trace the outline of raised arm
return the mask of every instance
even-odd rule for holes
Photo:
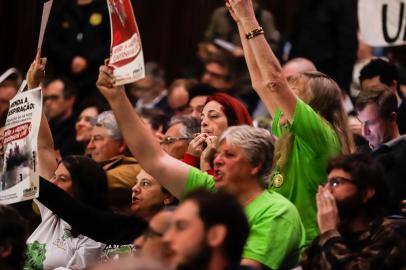
[[[190,166],[170,156],[163,151],[153,135],[144,124],[131,105],[125,93],[123,86],[114,87],[115,80],[112,69],[107,66],[101,66],[97,86],[108,101],[114,113],[121,131],[123,135],[127,145],[134,156],[140,163],[143,169],[156,179],[175,196],[179,198],[182,194],[187,178],[187,176]]]
[[[53,140],[51,132],[46,118],[42,112],[39,134],[38,135],[38,146],[39,168],[39,174],[47,179],[51,179],[57,167],[57,163],[54,148]],[[38,51],[35,60],[31,65],[28,71],[27,76],[27,81],[28,89],[32,89],[38,87],[44,79],[46,62],[47,58],[40,58],[40,51]]]
[[[289,86],[285,77],[283,76],[282,69],[278,60],[272,51],[268,43],[263,35],[258,35],[248,40],[246,39],[245,34],[261,27],[255,17],[252,4],[252,0],[227,0],[227,5],[231,13],[239,28],[241,39],[243,46],[244,52],[254,88],[258,93],[270,112],[273,113],[276,108],[280,108],[288,120],[292,121],[296,105],[297,98]]]
[[[273,100],[273,99],[265,89],[266,88],[266,84],[255,60],[255,57],[252,50],[249,45],[247,40],[245,36],[246,32],[243,27],[243,26],[236,16],[231,8],[229,3],[226,3],[232,17],[233,17],[237,24],[241,41],[243,47],[245,60],[248,68],[253,89],[257,92],[261,99],[264,103],[271,115],[273,115],[276,109],[276,105]]]

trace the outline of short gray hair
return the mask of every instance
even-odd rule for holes
[[[244,152],[247,158],[251,165],[256,166],[262,164],[258,174],[261,179],[265,181],[269,175],[273,165],[273,161],[274,149],[273,139],[269,131],[265,129],[261,128],[257,128],[246,125],[240,125],[238,126],[233,126],[228,128],[220,137],[218,144],[223,143],[221,142],[226,141],[241,148]]]
[[[172,117],[169,124],[168,129],[173,126],[177,124],[182,124],[182,128],[181,131],[182,137],[189,138],[189,142],[193,139],[194,134],[199,133],[200,133],[200,129],[201,125],[199,120],[193,117],[181,116],[175,116],[173,117]]]
[[[114,113],[111,111],[107,111],[100,113],[94,121],[92,121],[92,126],[102,127],[106,129],[108,133],[114,140],[118,141],[123,140],[123,137],[121,132],[118,126]]]

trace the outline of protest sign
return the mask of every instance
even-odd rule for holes
[[[114,67],[114,75],[116,79],[116,85],[122,85],[136,81],[145,77],[144,61],[141,40],[130,0],[108,0],[111,28],[111,44],[109,66]]]
[[[358,0],[358,11],[359,23],[361,38],[365,43],[371,46],[394,46],[406,44],[406,0]]]
[[[38,197],[39,188],[38,158],[37,141],[42,111],[42,93],[40,88],[25,92],[19,93],[10,101],[10,107],[7,116],[3,140],[4,153],[2,167],[2,172],[0,176],[0,203],[4,204],[8,204],[31,199]]]

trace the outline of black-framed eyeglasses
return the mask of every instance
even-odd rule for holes
[[[146,238],[163,237],[164,234],[159,232],[158,232],[149,226],[144,230],[143,235]]]
[[[343,184],[348,183],[353,184],[351,185],[356,185],[353,180],[343,177],[335,176],[337,177],[332,177],[327,180],[329,181],[327,181],[330,186],[334,188]]]
[[[160,142],[160,144],[168,145],[169,144],[175,143],[176,141],[183,140],[188,141],[191,139],[187,137],[173,137],[167,136],[169,137],[164,137]]]

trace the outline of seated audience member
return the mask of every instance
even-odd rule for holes
[[[183,161],[189,164],[205,171],[210,170],[212,166],[208,162],[208,156],[215,147],[217,139],[229,126],[244,125],[248,125],[252,126],[252,120],[245,106],[238,100],[224,93],[216,93],[207,97],[207,98],[200,117],[201,121],[201,133],[190,142],[189,147]]]
[[[196,118],[200,120],[201,114],[201,113],[206,102],[207,97],[219,91],[215,88],[209,85],[201,83],[200,83],[192,87],[191,88],[189,92],[189,101],[186,115],[189,116]]]
[[[362,134],[368,142],[369,146],[367,149],[361,149],[362,152],[368,152],[383,165],[386,181],[388,185],[388,197],[390,204],[391,213],[400,213],[401,201],[406,199],[406,183],[405,179],[406,173],[406,167],[404,163],[406,159],[406,135],[400,135],[397,122],[397,101],[395,93],[390,89],[384,86],[374,86],[376,87],[366,88],[361,91],[356,100],[356,106],[358,117],[362,124]]]
[[[39,208],[42,220],[38,227],[27,240],[28,248],[27,253],[26,268],[31,269],[54,269],[59,267],[71,269],[84,269],[94,262],[98,261],[103,251],[105,245],[82,235],[77,231],[75,227],[67,223],[45,206],[39,202],[35,201]],[[106,175],[101,166],[91,159],[86,157],[78,156],[66,156],[59,164],[53,176],[50,181],[78,201],[95,209],[104,210],[108,210],[108,201],[107,192],[108,192]],[[39,154],[41,163],[41,154]]]
[[[167,94],[165,78],[165,72],[161,66],[157,63],[153,62],[147,62],[145,65],[145,78],[139,80],[131,85],[131,94],[135,96],[137,99],[135,107],[138,111],[145,108],[150,109],[158,109],[166,113],[171,113],[168,103],[168,99]]]
[[[149,223],[148,227],[141,236],[137,237],[134,241],[134,245],[137,255],[144,257],[152,258],[164,264],[169,268],[169,250],[168,246],[164,243],[163,238],[164,234],[166,233],[173,223],[172,219],[175,208],[167,208],[162,210],[152,217]]]
[[[143,120],[149,127],[152,133],[158,140],[159,142],[162,138],[164,133],[166,132],[169,119],[170,119],[168,115],[164,114],[161,110],[157,109],[145,109],[145,108],[138,112],[141,116]]]
[[[215,88],[219,91],[229,92],[234,86],[237,74],[236,68],[234,67],[235,63],[230,59],[226,57],[216,56],[218,57],[212,57],[207,59],[204,64],[205,68],[201,78],[201,83],[207,84]]]
[[[92,124],[91,139],[87,147],[89,149],[92,159],[100,163],[107,174],[111,207],[118,211],[128,211],[131,204],[131,189],[136,183],[136,177],[141,169],[138,163],[133,157],[125,155],[126,144],[117,125],[115,117],[112,111],[105,111],[97,116],[96,120]]]
[[[24,262],[26,246],[27,231],[27,227],[24,219],[15,209],[10,206],[0,204],[0,269],[7,270],[24,270]]]
[[[183,159],[185,154],[188,149],[190,141],[194,138],[194,135],[200,133],[200,122],[196,118],[183,116],[174,116],[171,120],[168,128],[166,132],[161,141],[161,145],[164,151],[165,151],[170,155],[178,159]]]
[[[43,110],[48,120],[54,142],[54,146],[62,158],[68,155],[75,154],[81,154],[81,149],[80,144],[75,141],[75,123],[76,119],[73,112],[73,106],[75,102],[76,90],[71,82],[64,78],[53,78],[55,79],[50,79],[44,82],[42,87],[43,93]]]
[[[320,186],[317,195],[317,217],[320,234],[306,251],[301,263],[303,269],[404,269],[406,265],[406,243],[405,239],[406,231],[406,219],[397,217],[385,217],[385,208],[387,192],[383,171],[379,163],[372,158],[361,154],[354,154],[336,157],[329,161],[328,168],[328,181],[324,188]]]
[[[324,74],[317,72],[306,72],[295,76],[291,76],[288,81],[284,76],[283,70],[263,35],[254,13],[251,0],[227,1],[230,12],[237,24],[240,34],[246,61],[249,69],[253,87],[270,112],[274,117],[272,132],[278,139],[275,146],[274,167],[270,179],[270,189],[278,192],[290,200],[298,209],[306,230],[306,243],[308,244],[319,234],[316,219],[316,208],[315,195],[317,191],[317,186],[325,182],[326,176],[325,167],[328,159],[339,153],[349,153],[356,151],[348,125],[347,116],[342,104],[341,91],[336,82]]]
[[[169,265],[177,269],[201,269],[214,270],[237,269],[246,269],[239,266],[242,258],[245,244],[249,234],[249,227],[247,219],[241,206],[237,199],[233,196],[222,192],[211,193],[205,190],[197,190],[188,194],[180,205],[173,214],[172,219],[172,224],[163,237],[163,241],[168,245],[167,258]]]
[[[80,111],[78,119],[77,118],[75,126],[76,134],[76,140],[82,147],[83,151],[81,152],[90,157],[90,153],[87,147],[88,143],[89,143],[91,138],[92,124],[96,119],[98,114],[106,110],[101,104],[93,103],[87,102],[89,103],[84,104]]]
[[[359,79],[361,87],[361,91],[367,88],[377,86],[384,85],[388,87],[395,93],[397,101],[397,121],[399,129],[400,134],[406,134],[406,101],[401,90],[399,80],[399,75],[397,67],[393,64],[386,61],[382,59],[373,59],[366,65],[361,69]]]
[[[168,103],[174,114],[175,115],[183,115],[188,113],[189,93],[190,88],[194,86],[198,83],[196,79],[177,79],[171,83],[168,89]]]
[[[75,200],[64,192],[42,178],[40,180],[40,184],[41,194],[38,200],[81,233],[95,240],[107,244],[101,256],[102,261],[108,261],[112,259],[133,253],[134,247],[132,244],[135,239],[141,236],[135,243],[135,248],[141,244],[149,234],[148,230],[146,231],[148,223],[155,228],[164,231],[165,224],[157,223],[162,221],[156,220],[154,215],[168,206],[176,205],[178,201],[165,190],[156,180],[146,173],[141,171],[136,185],[133,189],[133,198],[131,207],[132,215],[127,215],[119,214],[108,211],[102,211],[85,205]],[[158,252],[155,258],[160,258]],[[150,244],[154,245],[155,241]]]
[[[248,221],[251,226],[250,236],[244,248],[241,264],[260,268],[265,267],[276,269],[292,267],[298,259],[305,237],[303,226],[298,213],[294,206],[282,196],[275,192],[264,189],[263,180],[272,167],[273,151],[272,138],[268,131],[247,126],[235,126],[230,128],[222,134],[218,142],[217,155],[214,161],[214,177],[207,174],[170,156],[163,151],[153,136],[144,125],[142,119],[134,112],[122,87],[113,87],[114,81],[110,67],[102,66],[97,84],[100,90],[109,102],[116,116],[121,129],[130,149],[140,162],[145,170],[156,179],[175,196],[179,198],[184,194],[194,189],[201,187],[211,190],[222,189],[234,194],[247,213]],[[137,129],[137,135],[132,131]],[[288,238],[284,237],[287,233]]]

